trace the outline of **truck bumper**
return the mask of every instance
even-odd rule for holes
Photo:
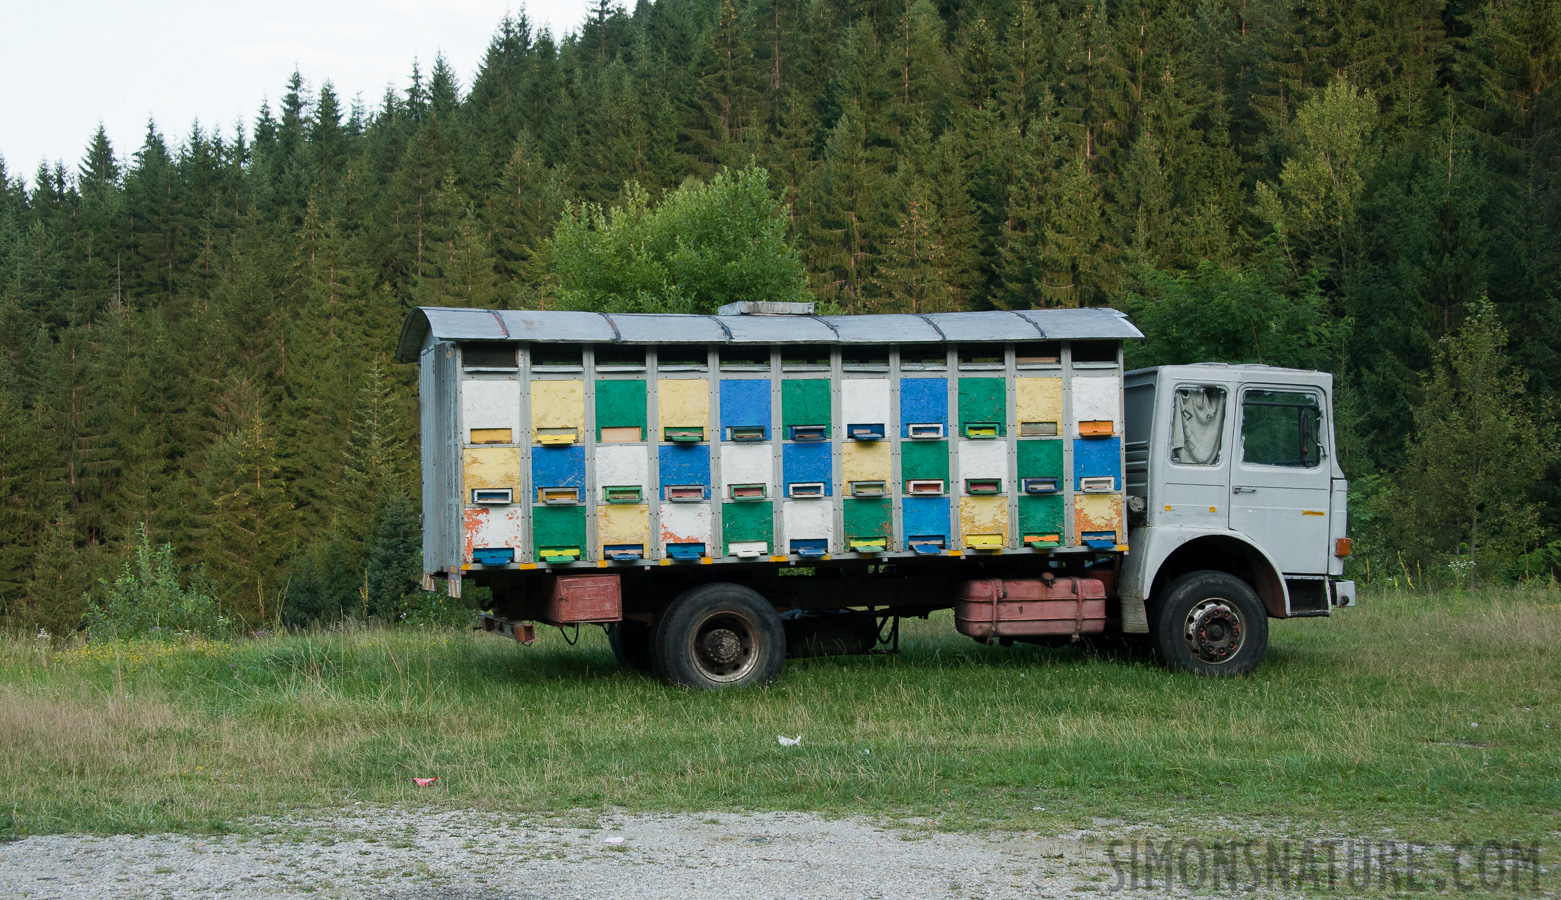
[[[1354,581],[1336,580],[1332,582],[1333,595],[1332,602],[1333,607],[1356,607],[1356,587]]]

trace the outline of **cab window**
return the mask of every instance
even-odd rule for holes
[[[1313,468],[1319,465],[1321,457],[1322,416],[1319,396],[1309,392],[1250,390],[1243,395],[1241,438],[1242,461],[1247,464],[1304,468]]]

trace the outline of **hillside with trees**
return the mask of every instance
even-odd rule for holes
[[[1132,351],[1135,364],[1215,359],[1325,368],[1338,376],[1345,467],[1355,484],[1357,545],[1379,570],[1434,578],[1479,542],[1482,578],[1515,578],[1561,566],[1561,513],[1552,422],[1561,371],[1561,4],[1554,0],[1322,3],[1309,0],[874,2],[819,0],[643,0],[631,10],[601,2],[574,31],[557,37],[516,16],[502,21],[469,84],[439,58],[376,98],[347,98],[294,72],[277,102],[235,126],[149,126],[139,147],[113,147],[100,129],[75,165],[0,168],[0,612],[12,626],[70,630],[82,617],[87,589],[106,590],[140,538],[172,546],[190,588],[249,626],[407,613],[417,570],[415,371],[390,359],[405,312],[416,305],[708,310],[728,288],[617,284],[578,265],[581,252],[611,253],[617,227],[696,222],[733,190],[769,210],[754,223],[774,256],[750,272],[766,289],[807,294],[843,313],[1112,305],[1130,311],[1150,338]],[[1478,478],[1447,460],[1488,467]]]

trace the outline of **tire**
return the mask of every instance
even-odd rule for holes
[[[1156,606],[1153,635],[1157,657],[1169,668],[1209,677],[1240,676],[1249,674],[1261,662],[1266,651],[1268,628],[1266,610],[1253,589],[1247,583],[1227,573],[1211,570],[1201,570],[1184,575],[1168,585]]]
[[[693,588],[677,598],[659,615],[651,645],[655,671],[670,684],[705,690],[737,689],[768,683],[780,674],[786,651],[785,631],[777,613],[761,595],[746,587],[728,583],[715,583]]]
[[[625,619],[620,622],[608,625],[606,629],[609,644],[614,656],[620,664],[635,671],[648,672],[652,670],[651,635],[651,625],[635,620]]]

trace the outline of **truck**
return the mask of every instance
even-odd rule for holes
[[[1267,652],[1268,619],[1325,616],[1356,603],[1354,584],[1344,578],[1347,484],[1337,460],[1330,374],[1267,366],[1203,363],[1124,371],[1124,344],[1143,336],[1119,311],[1101,308],[829,316],[806,304],[749,301],[706,315],[420,307],[408,313],[396,357],[419,367],[424,587],[460,597],[466,581],[490,589],[480,628],[522,642],[534,641],[536,626],[602,626],[619,662],[696,689],[742,688],[777,678],[787,657],[897,650],[900,620],[951,608],[957,630],[983,643],[1051,643],[1119,637],[1148,644],[1168,668],[1214,677],[1249,674]]]

